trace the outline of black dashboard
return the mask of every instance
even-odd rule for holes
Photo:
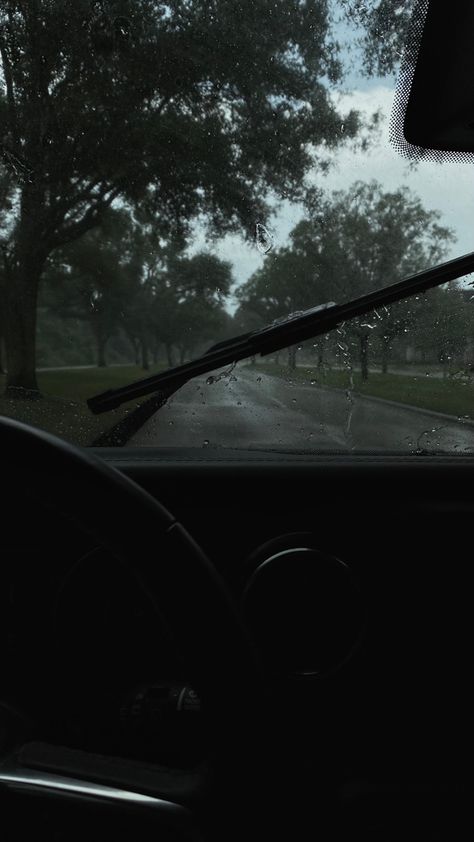
[[[400,816],[429,798],[447,812],[470,786],[473,627],[471,569],[474,462],[440,457],[279,457],[223,452],[202,460],[193,452],[102,450],[97,453],[142,486],[179,518],[219,570],[249,626],[272,687],[272,703],[281,714],[281,733],[299,748],[299,772],[304,792],[312,790],[316,765],[335,785],[353,810],[377,797],[378,810],[398,808]],[[28,715],[42,720],[46,738],[76,747],[186,765],[199,752],[198,701],[165,634],[157,638],[156,619],[133,585],[133,577],[72,526],[39,510],[31,515],[27,530],[16,501],[7,502],[3,533],[2,636],[7,653],[3,669]],[[175,711],[179,702],[191,714],[174,728],[166,712]]]

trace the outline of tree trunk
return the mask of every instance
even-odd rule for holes
[[[185,359],[186,351],[185,347],[184,346],[180,346],[180,364],[183,364]]]
[[[383,374],[387,374],[388,370],[388,365],[390,354],[390,341],[383,339],[382,342],[382,366],[381,370]]]
[[[445,353],[443,353],[441,363],[442,361],[442,372],[443,380],[447,379],[449,372],[449,355]]]
[[[106,357],[106,347],[107,341],[103,334],[101,330],[99,329],[96,334],[97,350],[97,366],[101,368],[107,366]]]
[[[96,312],[91,314],[90,319],[90,326],[96,342],[96,358],[98,367],[102,368],[107,366],[106,355],[106,347],[109,336],[108,338],[102,322],[101,312]]]
[[[4,272],[0,271],[0,374],[5,374],[6,370],[4,339],[5,333],[5,300],[6,292],[4,282]]]
[[[9,271],[6,281],[6,296],[5,343],[6,359],[8,370],[6,394],[12,397],[40,397],[36,375],[36,344],[37,306],[39,283],[44,265],[43,259],[38,255],[27,254],[18,260],[17,266]]]
[[[296,347],[291,345],[288,349],[288,367],[290,371],[294,371],[296,368]]]
[[[142,339],[141,342],[141,365],[144,370],[149,370],[149,353],[148,344],[146,340]]]
[[[14,250],[4,267],[5,301],[5,347],[8,372],[6,394],[13,397],[36,398],[40,396],[36,375],[36,345],[37,311],[39,284],[48,254],[48,249],[44,246],[43,239],[45,188],[41,179],[23,186],[20,204],[20,216],[16,232]]]
[[[138,367],[140,363],[140,346],[139,341],[135,338],[131,339],[132,344],[134,353],[135,365]]]
[[[170,368],[174,365],[172,349],[172,345],[167,343],[165,347],[166,347],[166,352],[168,365]]]
[[[367,334],[360,335],[360,352],[361,374],[362,379],[364,382],[368,380],[369,373],[368,366],[368,340],[369,338]]]

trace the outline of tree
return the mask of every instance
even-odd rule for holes
[[[410,331],[416,323],[418,312],[420,308],[415,305],[412,299],[393,304],[388,307],[383,309],[382,313],[377,313],[376,320],[377,320],[378,336],[381,347],[381,370],[383,374],[387,373],[391,353],[395,339]]]
[[[191,257],[186,253],[186,240],[182,237],[172,237],[167,240],[157,234],[147,213],[141,212],[135,220],[128,250],[130,284],[128,302],[123,308],[121,325],[134,348],[137,356],[141,355],[142,366],[148,369],[150,351],[156,363],[160,346],[164,345],[169,365],[174,365],[174,349],[178,350],[181,362],[199,345],[218,335],[228,325],[229,317],[224,306],[231,287],[232,277],[230,264],[206,252],[201,252]]]
[[[4,373],[6,369],[5,364],[5,355],[4,350],[6,327],[6,312],[5,308],[6,292],[6,281],[3,257],[3,251],[5,239],[8,238],[11,228],[10,218],[13,210],[11,192],[11,183],[8,175],[2,172],[0,166],[0,373]]]
[[[256,271],[246,284],[237,291],[237,298],[240,302],[239,316],[241,320],[245,317],[247,322],[252,322],[252,316],[257,319],[259,327],[295,312],[311,306],[312,297],[315,293],[313,282],[314,273],[310,270],[302,256],[294,248],[288,247],[279,250],[267,258],[262,268]],[[293,369],[296,365],[296,350],[293,346],[288,349],[289,367]]]
[[[181,363],[194,352],[196,348],[212,340],[217,340],[227,326],[228,318],[224,305],[232,284],[231,265],[208,253],[202,252],[190,257],[176,254],[170,257],[165,267],[157,272],[154,281],[154,298],[150,314],[150,328],[165,346],[169,365],[173,365],[172,349],[175,345],[179,351]]]
[[[395,70],[402,57],[411,52],[412,46],[416,47],[416,29],[414,21],[418,24],[418,33],[426,4],[417,0],[340,0],[346,17],[353,25],[355,21],[362,31],[359,40],[363,56],[363,65],[367,75],[385,76]]]
[[[4,274],[0,265],[0,374],[5,374],[4,345],[4,341],[6,326],[5,321],[5,313],[3,305],[4,297]]]
[[[448,375],[450,368],[458,361],[464,363],[463,356],[472,332],[473,317],[471,303],[466,298],[466,291],[456,284],[452,283],[448,285],[431,290],[424,296],[418,309],[416,340],[416,347],[421,350],[424,356],[437,362],[442,366],[444,378]]]
[[[90,231],[80,239],[56,251],[54,261],[50,260],[45,273],[45,284],[43,301],[50,311],[66,319],[80,319],[89,323],[96,345],[98,367],[106,366],[106,347],[111,336],[118,331],[126,310],[137,293],[140,269],[134,261],[131,252],[134,231],[130,218],[125,212],[110,211],[102,219],[100,226]]]
[[[177,227],[184,230],[199,213],[217,230],[239,229],[249,233],[266,214],[269,195],[303,198],[305,171],[338,143],[356,134],[359,125],[356,113],[344,114],[345,136],[339,130],[341,120],[325,81],[338,82],[343,70],[331,38],[329,4],[324,0],[240,0],[239,4],[228,0],[170,0],[165,5],[152,0],[0,0],[0,155],[2,175],[8,174],[12,199],[11,224],[1,243],[5,278],[6,338],[9,389],[37,390],[35,370],[36,313],[40,281],[50,255],[98,225],[105,212],[118,200],[147,206],[164,236]]]
[[[290,235],[290,245],[269,257],[263,267],[239,290],[239,299],[245,307],[253,309],[268,321],[296,310],[334,301],[340,303],[394,282],[441,260],[453,238],[452,232],[439,224],[440,213],[424,208],[420,200],[405,186],[393,192],[384,192],[381,185],[374,181],[369,183],[355,182],[348,191],[336,191],[326,198],[319,196],[312,215],[298,223]],[[368,377],[368,356],[371,339],[378,336],[385,345],[386,367],[391,344],[395,336],[404,331],[413,315],[413,303],[402,302],[375,314],[373,318],[354,319],[345,328],[355,339],[358,345],[362,378]]]
[[[54,312],[49,307],[43,306],[40,302],[38,310],[37,353],[38,366],[45,367],[92,365],[96,362],[96,349],[91,334],[88,322],[83,319],[64,318]],[[129,358],[124,356],[121,361],[128,362]]]

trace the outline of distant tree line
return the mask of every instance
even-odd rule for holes
[[[110,210],[99,225],[74,243],[57,250],[45,269],[40,304],[39,324],[42,329],[41,339],[43,349],[48,341],[48,331],[61,322],[66,337],[69,325],[74,324],[77,336],[88,335],[94,349],[94,360],[99,367],[107,365],[107,349],[115,348],[115,358],[134,362],[146,371],[152,363],[165,361],[170,365],[183,361],[201,349],[205,344],[220,338],[231,320],[224,305],[230,290],[232,277],[230,265],[209,253],[203,252],[188,257],[184,252],[182,243],[166,243],[155,235],[151,227],[139,224],[125,211]]]
[[[234,318],[241,327],[251,329],[297,311],[328,302],[340,303],[398,281],[442,261],[446,256],[454,238],[453,232],[441,224],[439,212],[425,209],[420,200],[406,187],[387,193],[378,182],[357,182],[345,191],[337,191],[328,196],[315,192],[308,200],[308,214],[291,232],[289,245],[267,256],[263,266],[238,290],[239,308]],[[326,359],[347,363],[348,356],[360,370],[363,379],[368,379],[371,361],[387,372],[391,358],[436,362],[442,365],[469,359],[474,328],[474,307],[471,303],[471,294],[455,284],[381,309],[365,317],[352,320],[330,337],[306,344],[302,350],[307,357],[309,348],[320,367]],[[298,349],[293,347],[288,352],[289,369],[295,368]]]
[[[306,215],[291,232],[288,245],[268,254],[261,267],[237,291],[238,307],[232,316],[229,311],[230,293],[234,286],[231,265],[207,251],[189,255],[185,238],[165,239],[145,220],[137,220],[130,209],[109,210],[98,225],[77,240],[56,250],[46,264],[39,300],[38,339],[38,365],[134,363],[146,370],[156,363],[170,366],[191,358],[219,339],[257,328],[296,311],[331,301],[341,302],[396,281],[443,260],[453,239],[452,231],[441,225],[438,212],[427,210],[407,188],[385,193],[377,182],[357,182],[348,190],[310,196]],[[301,346],[298,357],[320,367],[326,364],[357,367],[365,380],[374,366],[386,374],[392,362],[431,362],[449,369],[453,364],[471,363],[474,328],[474,306],[470,290],[453,284],[381,309],[341,326],[337,332]],[[287,359],[290,370],[297,364],[298,348],[291,347]]]

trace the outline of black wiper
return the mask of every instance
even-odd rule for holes
[[[205,354],[193,361],[167,370],[161,373],[91,397],[87,402],[90,409],[94,414],[100,414],[116,408],[124,403],[161,390],[169,396],[191,379],[258,354],[263,356],[327,333],[346,321],[358,316],[363,316],[378,308],[401,300],[474,272],[474,252],[457,258],[406,278],[396,283],[362,296],[343,304],[326,304],[293,314],[259,330],[240,335],[212,346]]]

